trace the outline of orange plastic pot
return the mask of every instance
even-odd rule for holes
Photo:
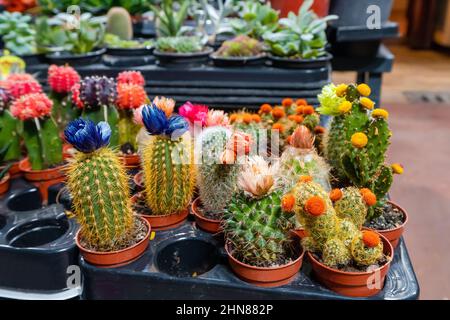
[[[304,0],[270,0],[271,6],[275,9],[280,11],[280,17],[287,17],[288,13],[291,12],[297,14],[300,7],[303,4]],[[320,17],[324,17],[328,15],[329,12],[330,0],[315,0],[312,6],[312,10]]]
[[[307,238],[307,231],[305,229],[301,228],[299,229],[293,230],[294,233],[301,239],[305,238],[306,236]]]
[[[387,238],[393,247],[395,249],[398,245],[401,237],[404,231],[406,225],[408,221],[408,215],[405,209],[404,209],[395,203],[391,201],[388,201],[391,205],[395,207],[402,212],[404,217],[404,221],[402,225],[398,226],[397,228],[385,230],[374,230],[382,235]]]
[[[138,191],[142,191],[144,189],[143,176],[143,172],[141,171],[134,175],[133,180],[133,181],[136,186]]]
[[[148,246],[151,233],[151,226],[144,218],[137,217],[144,222],[148,230],[145,237],[137,243],[127,248],[121,250],[108,252],[99,252],[87,249],[82,246],[80,242],[80,229],[77,233],[76,238],[76,244],[78,247],[83,258],[89,263],[99,267],[118,267],[126,265],[136,260],[143,255]]]
[[[54,168],[42,170],[32,170],[31,165],[27,157],[24,160],[20,161],[19,166],[20,169],[23,173],[25,179],[30,182],[38,188],[42,197],[43,203],[46,203],[48,199],[48,188],[53,185],[62,182],[66,179],[63,165]]]
[[[73,158],[73,156],[76,150],[72,145],[65,143],[67,144],[63,144],[63,157],[64,159],[68,159]]]
[[[201,229],[207,232],[212,233],[219,233],[221,230],[221,222],[222,221],[218,220],[209,219],[205,217],[199,212],[198,207],[200,205],[201,201],[199,197],[198,197],[192,202],[191,207],[191,209],[194,215],[197,226]]]
[[[20,161],[13,162],[8,172],[10,176],[10,179],[13,179],[18,178],[22,176],[22,172],[19,167]]]
[[[369,297],[375,295],[383,289],[386,275],[388,272],[393,255],[394,250],[391,244],[384,236],[380,235],[382,241],[384,246],[384,253],[390,258],[388,262],[380,268],[374,270],[369,272],[346,272],[331,268],[318,261],[309,251],[307,254],[312,266],[313,271],[316,277],[324,286],[337,293],[345,296],[354,297]]]
[[[265,287],[278,287],[290,283],[299,271],[302,265],[304,255],[304,251],[302,248],[299,257],[295,260],[285,265],[274,267],[256,267],[241,262],[232,256],[229,241],[225,245],[225,249],[228,255],[228,261],[233,272],[241,279],[256,286]]]
[[[8,173],[7,172],[0,182],[0,195],[5,193],[9,190],[10,182],[10,174]]]
[[[120,155],[119,157],[121,160],[126,169],[135,169],[140,168],[141,163],[140,156],[137,154],[134,154],[130,155]]]
[[[177,227],[181,225],[187,218],[189,214],[188,208],[181,211],[167,215],[148,215],[139,213],[140,216],[147,220],[152,227],[154,231],[158,231],[172,229]],[[131,199],[132,203],[136,202],[140,194],[139,193],[134,195]]]

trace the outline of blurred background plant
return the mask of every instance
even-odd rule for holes
[[[28,55],[37,53],[37,47],[35,39],[36,32],[32,24],[32,20],[31,16],[22,14],[18,12],[11,13],[6,11],[0,14],[0,32],[5,48],[9,50],[16,55]]]

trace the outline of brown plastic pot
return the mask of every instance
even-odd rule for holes
[[[20,170],[23,172],[24,178],[30,182],[38,188],[42,197],[43,203],[46,203],[48,199],[48,188],[53,185],[62,182],[66,179],[63,165],[54,168],[42,170],[32,170],[31,165],[27,157],[24,160],[20,161],[19,166]]]
[[[290,283],[299,271],[302,265],[304,255],[304,251],[302,248],[299,257],[295,260],[285,265],[274,267],[256,267],[241,262],[232,256],[230,247],[231,245],[228,241],[225,245],[225,249],[228,255],[228,261],[231,268],[238,277],[243,280],[254,285],[262,287],[278,287]]]
[[[140,168],[141,163],[140,158],[141,157],[137,154],[133,154],[129,155],[127,154],[125,155],[120,155],[119,157],[121,160],[126,169],[135,169]]]
[[[78,247],[83,258],[89,263],[99,267],[118,267],[126,265],[136,260],[143,255],[148,246],[151,233],[151,227],[147,220],[146,220],[141,217],[137,218],[144,222],[148,230],[145,237],[137,243],[127,248],[121,250],[109,252],[99,252],[87,249],[83,247],[80,243],[80,229],[76,235],[76,244]]]
[[[8,173],[7,172],[0,182],[0,195],[5,193],[9,190],[10,182],[10,174]]]
[[[187,208],[179,212],[166,215],[148,215],[139,213],[140,216],[147,220],[152,227],[154,231],[158,231],[172,229],[177,227],[181,225],[188,218],[189,212]],[[136,202],[140,194],[141,193],[136,193],[131,199],[132,203]]]
[[[346,272],[331,268],[321,263],[309,251],[307,254],[312,266],[313,271],[318,280],[325,286],[336,293],[346,296],[355,297],[369,297],[374,295],[383,289],[386,275],[388,272],[393,255],[394,250],[391,244],[384,236],[380,235],[384,248],[384,253],[390,258],[388,262],[380,268],[374,270],[369,272]]]
[[[222,221],[218,220],[209,219],[205,217],[199,212],[198,207],[200,205],[201,201],[199,197],[198,197],[192,202],[191,207],[191,209],[194,215],[197,226],[201,229],[207,232],[215,234],[221,232],[221,222]]]
[[[143,173],[142,171],[141,171],[134,175],[133,180],[133,181],[136,186],[137,191],[141,191],[144,190]]]
[[[383,230],[374,230],[382,235],[387,238],[395,250],[399,243],[399,241],[404,231],[405,225],[407,224],[408,220],[408,215],[405,209],[404,209],[395,203],[391,201],[388,201],[391,205],[395,207],[402,212],[404,217],[404,221],[403,224],[393,229]]]

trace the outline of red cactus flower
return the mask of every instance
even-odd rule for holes
[[[116,80],[118,84],[122,84],[124,83],[129,84],[133,84],[141,86],[145,86],[145,80],[141,72],[137,71],[124,71],[120,73],[119,73]]]
[[[25,95],[14,101],[11,107],[11,112],[13,116],[21,120],[27,120],[35,118],[38,118],[50,115],[53,103],[44,93],[34,93]]]
[[[7,80],[6,86],[8,91],[15,100],[25,95],[35,93],[41,93],[42,89],[41,85],[33,78],[26,76],[22,78],[18,77],[13,77],[17,80]]]
[[[80,83],[76,83],[71,89],[72,98],[72,102],[79,108],[82,109],[84,106],[84,104],[80,97]]]
[[[202,127],[206,125],[207,118],[208,114],[208,107],[204,105],[195,105],[188,101],[183,105],[179,108],[179,114],[189,121],[191,124],[200,123],[201,123]]]
[[[31,75],[27,73],[16,73],[8,76],[6,80],[8,82],[22,81],[27,80],[32,80],[36,81],[36,79]]]
[[[48,70],[48,83],[52,91],[59,93],[66,93],[70,92],[72,87],[80,81],[80,76],[72,67],[68,66],[61,66],[51,65]]]
[[[143,87],[135,84],[130,84],[122,83],[117,86],[117,94],[118,92],[117,101],[117,106],[122,109],[134,109],[138,108],[146,102],[146,95],[145,91]]]

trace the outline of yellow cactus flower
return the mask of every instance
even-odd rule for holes
[[[341,84],[336,87],[336,91],[335,91],[337,96],[339,97],[343,97],[346,93],[348,87],[349,86],[345,84]]]
[[[379,108],[380,109],[375,109],[372,113],[372,117],[377,118],[383,118],[387,120],[389,116],[389,114],[387,110]]]
[[[363,148],[367,145],[368,141],[368,137],[363,133],[361,132],[359,132],[352,135],[351,140],[352,145],[357,148]]]
[[[339,112],[343,114],[349,112],[351,110],[352,106],[351,102],[347,101],[344,101],[344,102],[340,104],[339,108]]]
[[[370,96],[371,92],[371,88],[366,84],[362,83],[364,84],[359,84],[357,87],[358,92],[363,96],[367,97]]]
[[[375,102],[374,102],[370,99],[366,97],[362,97],[361,99],[360,97],[360,101],[361,105],[367,109],[372,110],[374,108],[375,104]]]
[[[403,174],[404,170],[403,166],[401,164],[395,163],[396,164],[392,164],[391,167],[393,171],[394,174]]]

